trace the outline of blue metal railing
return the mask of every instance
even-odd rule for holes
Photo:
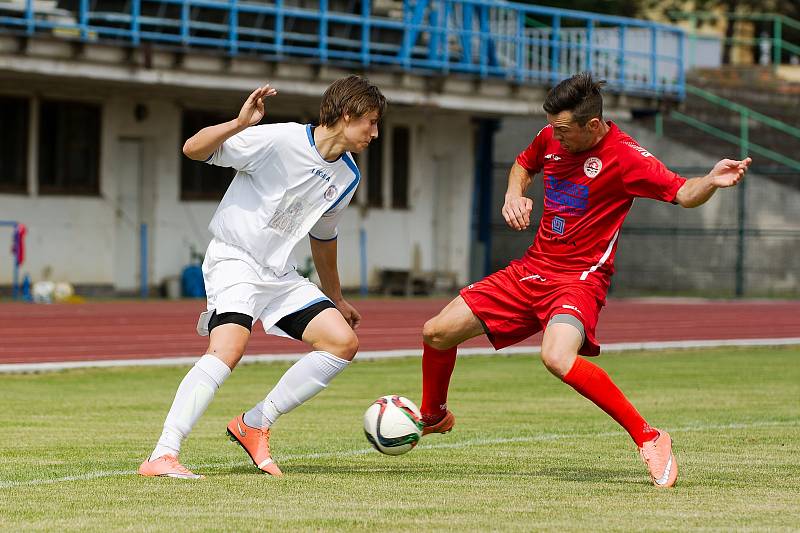
[[[608,81],[612,91],[683,98],[684,94],[683,50],[685,35],[680,28],[646,21],[568,10],[490,0],[393,0],[395,9],[378,8],[369,0],[362,0],[358,12],[348,12],[342,0],[319,0],[317,10],[292,5],[300,0],[274,0],[267,2],[232,0],[117,0],[57,0],[15,0],[0,1],[0,32],[29,35],[49,35],[88,42],[112,42],[132,47],[147,43],[184,49],[210,49],[232,56],[255,55],[271,59],[304,58],[308,61],[365,67],[381,66],[432,74],[462,73],[476,76],[501,78],[518,83],[553,83],[580,70],[590,70]]]

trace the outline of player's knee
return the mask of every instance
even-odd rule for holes
[[[542,346],[541,358],[544,365],[551,373],[560,378],[562,378],[567,374],[576,355],[567,350],[559,349],[555,347],[548,347]]]
[[[231,369],[235,368],[243,356],[246,346],[236,345],[223,345],[210,343],[206,351],[207,354],[213,355],[219,359]]]
[[[352,330],[337,333],[329,336],[325,339],[314,344],[314,348],[318,350],[323,350],[343,359],[352,360],[358,351],[359,347],[359,342],[358,338]]]
[[[436,349],[441,350],[451,348],[447,344],[447,340],[445,336],[445,330],[441,326],[441,321],[437,320],[439,317],[434,317],[426,322],[423,328],[423,339],[426,344]]]
[[[427,345],[438,349],[441,341],[441,331],[436,326],[436,319],[431,317],[422,328],[422,339]]]

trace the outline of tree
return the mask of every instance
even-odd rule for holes
[[[740,13],[762,14],[769,13],[783,15],[794,18],[800,18],[800,3],[792,0],[695,0],[691,3],[679,0],[642,0],[647,7],[661,12],[669,18],[672,12],[688,11],[687,7],[693,5],[692,12],[718,12],[722,14]],[[726,64],[730,64],[731,44],[734,34],[735,27],[731,19],[727,19],[727,23],[725,27],[725,39],[722,62]],[[771,34],[773,29],[763,22],[762,29]],[[756,30],[757,35],[761,32]],[[698,21],[701,26],[702,21]]]
[[[573,0],[567,5],[561,0],[518,0],[517,3],[530,4],[541,6],[564,8],[567,7],[572,10],[583,11],[621,16],[635,17],[641,13],[641,8],[643,4],[642,0]]]

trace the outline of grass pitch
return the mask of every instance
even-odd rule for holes
[[[681,469],[678,486],[670,491],[653,488],[631,441],[609,417],[549,374],[531,357],[473,357],[458,361],[449,399],[458,421],[452,434],[427,436],[415,450],[401,457],[385,457],[370,449],[361,431],[361,415],[374,398],[390,392],[420,398],[420,363],[418,358],[355,363],[318,397],[281,419],[274,429],[273,454],[287,476],[280,481],[258,473],[242,450],[228,441],[224,430],[229,419],[262,398],[288,366],[283,364],[242,365],[225,384],[185,445],[181,456],[186,465],[208,477],[201,481],[139,478],[133,472],[151,450],[185,366],[83,370],[33,375],[0,375],[0,530],[134,530],[138,531],[279,530],[417,531],[646,530],[797,530],[800,524],[800,347],[609,354],[597,359],[652,424],[671,431]]]

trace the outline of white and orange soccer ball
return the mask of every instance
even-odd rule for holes
[[[364,431],[367,439],[377,451],[389,455],[400,455],[406,453],[416,446],[422,434],[423,426],[419,409],[413,402],[404,397],[396,395],[387,395],[379,398],[366,410],[364,417]]]

